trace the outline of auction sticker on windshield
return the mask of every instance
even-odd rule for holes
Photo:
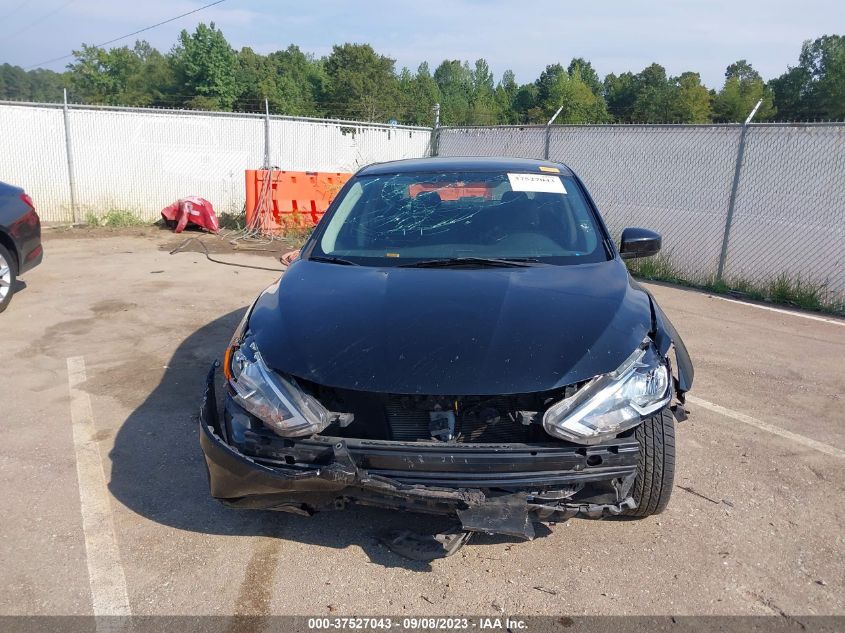
[[[518,173],[507,173],[512,190],[516,192],[537,192],[567,194],[560,177],[555,176],[538,174]]]

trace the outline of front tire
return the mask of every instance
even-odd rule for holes
[[[0,314],[4,311],[11,301],[16,283],[17,266],[16,260],[4,246],[0,243]]]
[[[668,505],[673,486],[675,466],[675,440],[674,417],[668,407],[653,416],[646,419],[634,432],[640,446],[637,471],[631,494],[638,505],[636,509],[625,511],[627,516],[642,518],[661,513]]]

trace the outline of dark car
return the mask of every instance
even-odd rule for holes
[[[42,262],[43,252],[40,233],[40,220],[30,196],[21,188],[0,182],[0,312],[4,311],[9,304],[15,289],[18,276]]]
[[[225,396],[217,403],[213,368],[201,412],[201,445],[206,457],[212,495],[230,506],[281,510],[304,514],[354,503],[457,516],[463,530],[533,536],[533,520],[560,520],[573,516],[649,516],[665,509],[671,493],[675,461],[674,420],[686,416],[682,405],[694,372],[683,342],[652,296],[631,278],[622,259],[656,254],[661,236],[644,229],[625,229],[618,250],[582,182],[564,164],[518,159],[435,158],[384,163],[363,168],[345,185],[289,270],[254,301],[234,334],[223,363]]]

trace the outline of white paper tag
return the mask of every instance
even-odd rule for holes
[[[566,194],[566,191],[562,181],[558,176],[539,174],[517,173],[507,173],[512,190],[516,192],[540,192]]]

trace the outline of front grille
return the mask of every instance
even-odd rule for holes
[[[464,408],[459,404],[456,416],[456,432],[455,441],[461,443],[519,443],[529,441],[529,428],[513,415],[513,404],[506,396],[481,400]],[[398,396],[390,396],[385,405],[388,423],[392,439],[399,441],[431,440],[429,410],[415,407],[405,398]],[[497,413],[498,420],[494,420],[493,411]],[[481,413],[487,413],[485,420]]]
[[[401,395],[348,390],[323,386],[303,380],[298,381],[330,411],[353,413],[353,423],[343,427],[332,424],[323,434],[339,437],[407,442],[426,441],[445,441],[442,427],[433,438],[431,427],[431,413],[437,411],[453,411],[455,416],[455,427],[452,442],[499,444],[547,442],[556,441],[544,432],[540,419],[549,405],[575,393],[582,384],[577,384],[544,392],[498,396],[456,396],[411,394]]]

